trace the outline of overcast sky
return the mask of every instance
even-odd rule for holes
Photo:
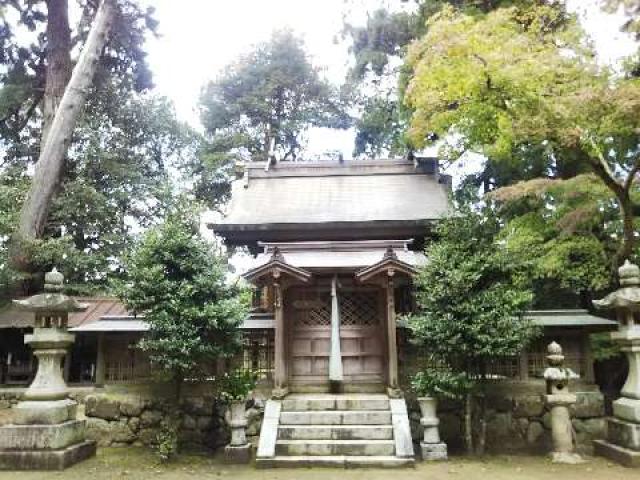
[[[195,126],[199,125],[196,109],[200,89],[205,82],[216,77],[223,67],[254,44],[268,39],[274,29],[290,27],[303,36],[315,64],[324,67],[327,78],[339,84],[344,78],[349,62],[348,45],[341,42],[340,33],[345,16],[352,23],[365,23],[367,13],[383,5],[399,5],[398,0],[235,0],[231,1],[205,0],[140,0],[156,7],[161,37],[148,40],[149,59],[158,93],[168,96],[175,104],[179,117]],[[568,0],[569,7],[582,15],[586,29],[592,35],[602,60],[609,63],[634,52],[634,45],[627,36],[618,31],[623,19],[622,15],[605,15],[595,5],[596,0]],[[353,148],[353,132],[330,131],[317,129],[309,134],[308,154],[320,153],[327,150],[340,150],[349,158]]]

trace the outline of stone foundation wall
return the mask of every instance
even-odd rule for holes
[[[71,396],[79,402],[79,411],[81,416],[85,416],[87,421],[87,437],[97,441],[98,446],[150,446],[155,443],[157,434],[173,408],[166,391],[160,392],[151,387],[132,386],[129,393],[124,386],[114,391],[97,389],[87,392],[72,392]],[[228,443],[229,433],[225,418],[227,407],[215,401],[212,395],[195,392],[189,392],[184,395],[182,406],[183,420],[180,436],[181,443],[185,448],[199,450],[215,450]],[[247,402],[247,417],[248,421],[247,434],[249,441],[257,445],[264,407],[264,401],[260,395]],[[0,393],[0,410],[6,410],[16,403],[21,395],[17,390],[9,393]]]
[[[550,451],[551,445],[550,414],[544,403],[543,391],[544,387],[542,382],[537,382],[527,385],[501,386],[488,396],[487,407],[487,451],[493,453],[514,453],[519,452],[542,453]],[[603,395],[592,386],[588,386],[583,392],[576,392],[578,401],[572,410],[572,421],[579,452],[587,454],[592,453],[592,440],[605,437],[605,412]],[[438,408],[441,437],[453,452],[463,450],[462,424],[463,420],[462,406],[452,402],[441,402]],[[417,443],[421,440],[422,434],[418,404],[414,399],[407,398],[413,439]]]
[[[96,389],[72,390],[72,395],[81,405],[80,411],[87,417],[89,437],[97,440],[100,446],[151,445],[170,409],[169,393],[150,386],[121,386],[116,389]],[[524,452],[542,453],[550,450],[550,415],[544,403],[544,381],[496,384],[488,398],[487,448],[489,452],[498,453]],[[226,406],[216,403],[206,387],[185,392],[183,406],[182,444],[189,448],[214,450],[228,443],[229,434],[225,419]],[[572,411],[574,428],[578,446],[582,453],[591,453],[591,440],[605,437],[604,401],[603,396],[594,385],[574,385],[571,389],[577,393],[578,401]],[[438,408],[441,436],[452,452],[462,451],[462,410],[460,405],[450,402],[441,402]],[[265,399],[269,397],[269,389],[263,389],[247,402],[248,438],[256,446],[263,417]],[[416,401],[408,395],[407,400],[413,438],[417,445],[422,436],[419,408]],[[0,412],[16,403],[20,394],[16,388],[13,392],[0,392]]]

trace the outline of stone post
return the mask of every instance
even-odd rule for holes
[[[621,398],[613,402],[613,418],[607,419],[607,440],[595,440],[594,445],[596,453],[628,466],[640,467],[640,267],[626,261],[619,271],[620,288],[607,296],[603,299],[594,301],[595,308],[615,311],[619,324],[619,331],[611,333],[611,338],[626,355],[629,366],[629,373],[621,392]]]
[[[440,422],[437,416],[437,399],[433,397],[419,397],[418,400],[422,416],[420,422],[423,428],[423,439],[420,443],[422,456],[423,461],[447,460],[447,445],[441,441],[438,427]]]
[[[95,454],[95,442],[85,440],[85,421],[76,419],[77,403],[68,397],[68,389],[63,376],[62,360],[75,339],[67,330],[69,312],[86,310],[86,305],[78,304],[75,300],[62,294],[64,277],[54,269],[45,275],[45,292],[23,300],[13,300],[19,307],[35,313],[35,325],[33,334],[25,336],[25,343],[30,344],[38,361],[38,368],[35,378],[24,394],[23,399],[12,410],[12,424],[0,428],[0,469],[23,470],[43,470],[62,469]]]
[[[576,396],[570,393],[568,383],[571,376],[570,370],[564,367],[564,357],[561,346],[553,341],[548,347],[547,361],[549,366],[544,370],[544,376],[546,383],[546,390],[545,401],[550,410],[553,448],[552,459],[553,463],[561,463],[576,464],[585,461],[575,452],[574,441],[574,436],[570,413],[570,407],[577,402]]]
[[[246,435],[246,428],[248,423],[246,418],[245,401],[237,401],[231,403],[226,415],[231,431],[231,439],[229,444],[225,448],[225,460],[229,463],[249,463],[251,459],[251,445],[247,442]]]

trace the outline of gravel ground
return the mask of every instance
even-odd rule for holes
[[[387,480],[393,476],[409,480],[442,480],[449,479],[472,480],[625,480],[640,479],[640,470],[633,470],[618,466],[599,458],[589,458],[587,463],[575,466],[555,465],[544,457],[522,456],[500,456],[471,459],[456,457],[445,463],[418,463],[415,469],[388,470],[380,469],[330,469],[326,468],[257,470],[252,466],[235,466],[225,465],[219,456],[214,458],[195,455],[183,455],[171,465],[159,465],[149,450],[132,448],[128,449],[101,448],[96,457],[62,472],[0,472],[0,480],[23,480],[62,479],[67,480],[156,479],[169,480],[230,478],[234,480],[308,480],[341,478],[339,480]]]

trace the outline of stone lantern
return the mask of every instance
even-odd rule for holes
[[[629,373],[621,392],[621,398],[613,402],[613,417],[607,420],[607,440],[598,440],[594,442],[596,453],[629,466],[640,466],[640,267],[627,261],[619,270],[620,288],[602,299],[593,301],[596,308],[604,310],[611,310],[615,312],[619,325],[618,331],[611,333],[611,338],[627,356],[629,367]]]
[[[34,356],[38,359],[38,368],[34,380],[25,392],[22,400],[12,409],[11,424],[0,428],[0,469],[63,469],[96,453],[95,442],[85,441],[85,421],[76,420],[77,403],[71,399],[62,372],[62,362],[74,340],[74,335],[67,332],[69,313],[86,310],[87,306],[79,303],[62,293],[64,276],[55,269],[45,275],[44,293],[35,295],[24,300],[13,300],[16,305],[35,314],[35,323],[33,334],[25,336],[25,343],[32,347]]]
[[[547,361],[548,365],[544,372],[544,376],[546,383],[546,389],[545,402],[550,409],[553,450],[551,455],[553,463],[563,463],[574,464],[583,462],[582,457],[574,451],[573,430],[570,413],[570,407],[576,403],[577,397],[569,391],[569,379],[573,376],[571,370],[564,366],[564,356],[561,346],[553,341],[548,347]]]

